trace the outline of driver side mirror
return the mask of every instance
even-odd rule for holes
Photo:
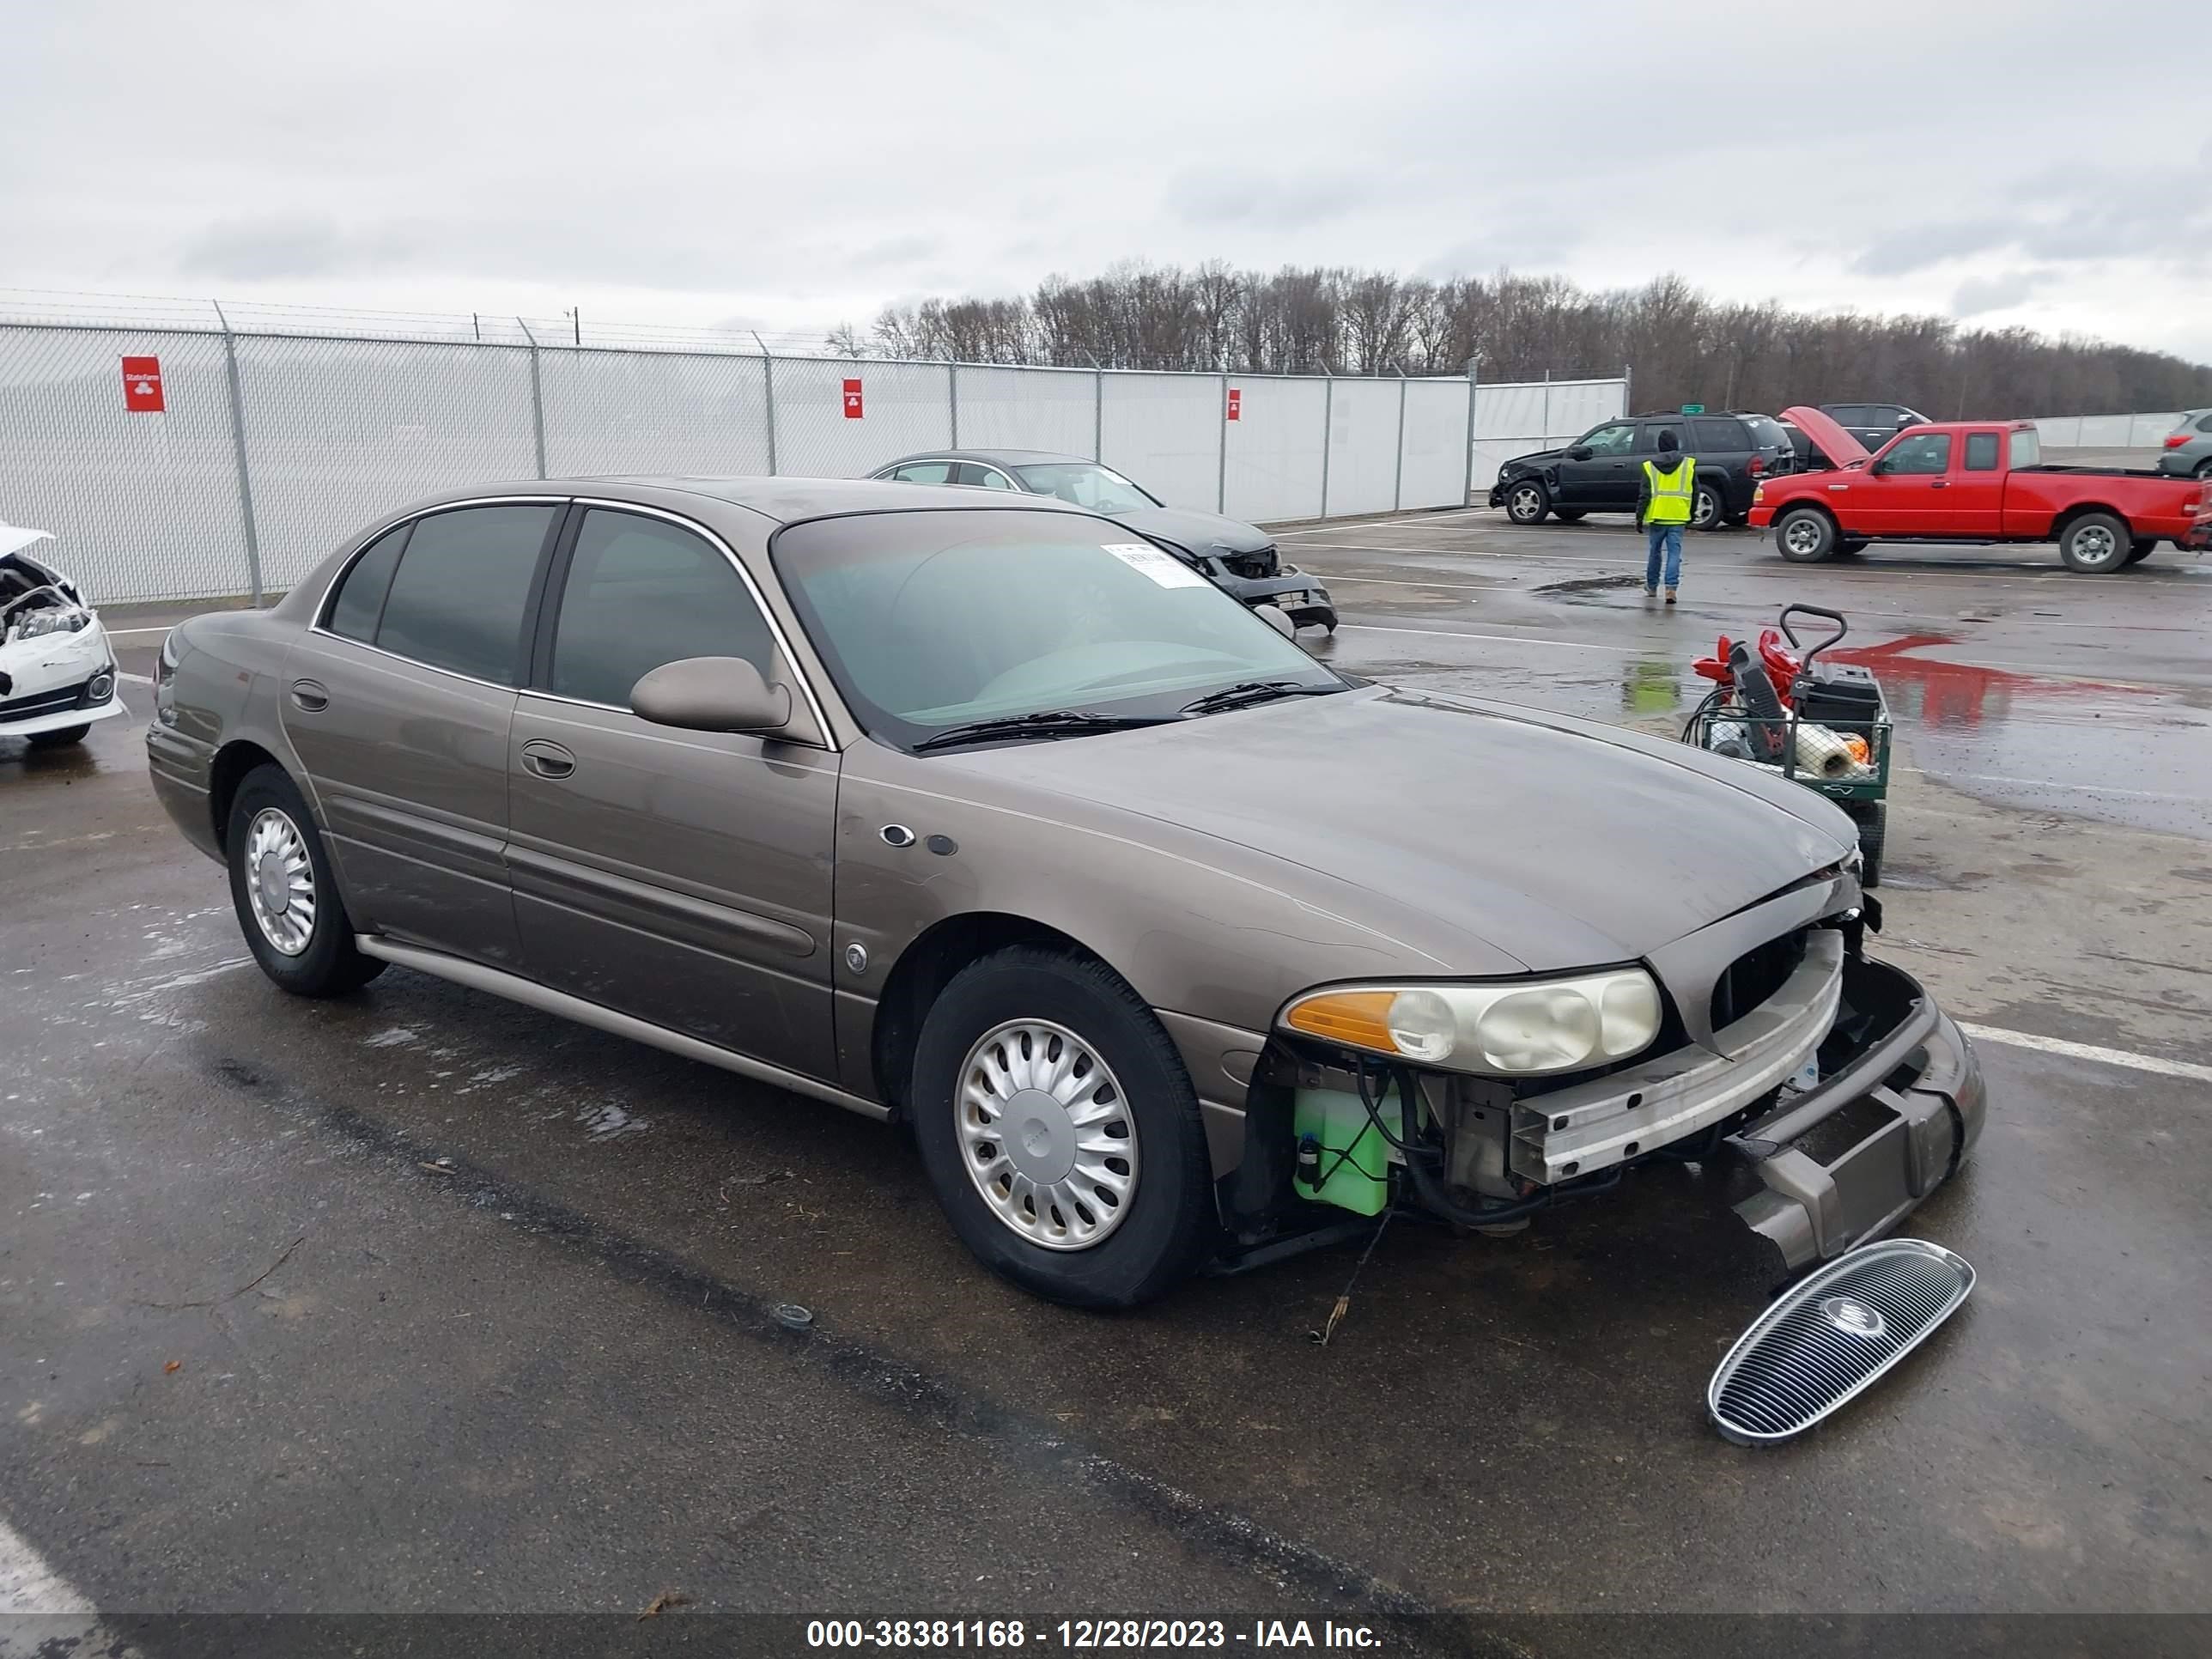
[[[631,692],[631,709],[641,719],[664,726],[702,732],[769,733],[781,728],[791,719],[791,695],[785,687],[768,685],[755,665],[738,658],[700,657],[670,662],[651,671],[637,681]]]
[[[1575,445],[1565,451],[1565,459],[1578,462],[1590,460],[1594,453],[1590,447],[1583,445]]]

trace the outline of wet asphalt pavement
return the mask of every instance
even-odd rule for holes
[[[2120,576],[2070,577],[2042,550],[1891,550],[1805,571],[1743,532],[1692,538],[1680,608],[1642,599],[1639,540],[1615,522],[1516,531],[1485,512],[1322,526],[1284,538],[1334,589],[1346,626],[1317,653],[1352,671],[1667,727],[1703,692],[1689,662],[1798,599],[1844,609],[1901,719],[1883,944],[1966,1021],[2139,1057],[2132,1065],[1985,1040],[1991,1119],[1975,1164],[1906,1228],[1965,1254],[1982,1275],[1969,1306],[1890,1380],[1802,1443],[1757,1453],[1724,1444],[1703,1419],[1705,1377],[1770,1289],[1748,1236],[1688,1170],[1656,1171],[1498,1241],[1400,1226],[1382,1241],[1328,1348],[1309,1341],[1352,1270],[1356,1243],[1189,1287],[1140,1314],[1104,1318],[1036,1304],[970,1265],[896,1132],[399,969],[334,1004],[284,999],[246,963],[221,872],[178,840],[145,787],[143,684],[79,752],[0,758],[0,1523],[108,1618],[182,1611],[637,1611],[671,1591],[690,1607],[836,1615],[1337,1617],[1430,1640],[1431,1613],[2212,1611],[2212,566],[2167,550]],[[1517,1652],[1620,1650],[1541,1621],[1516,1627]],[[146,675],[158,633],[118,635],[125,673]],[[815,1316],[795,1335],[768,1311],[787,1302]]]

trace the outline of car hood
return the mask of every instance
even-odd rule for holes
[[[1189,510],[1153,507],[1131,509],[1110,514],[1112,518],[1146,535],[1170,542],[1194,556],[1249,554],[1273,547],[1273,538],[1251,525],[1217,514]]]
[[[1783,411],[1783,416],[1806,434],[1834,466],[1840,468],[1850,461],[1867,459],[1870,453],[1857,438],[1822,410],[1810,406],[1794,406]]]
[[[1565,447],[1517,455],[1500,463],[1499,471],[1501,475],[1520,469],[1540,468],[1562,462],[1565,457]]]
[[[1845,856],[1856,842],[1850,821],[1822,798],[1745,763],[1534,708],[1381,688],[1275,703],[1180,724],[959,755],[961,766],[1109,811],[1174,824],[1368,891],[1388,914],[1442,925],[1466,943],[1457,957],[1500,951],[1534,972],[1629,962],[1762,899]]]

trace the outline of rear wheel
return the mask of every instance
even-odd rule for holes
[[[1725,505],[1718,490],[1710,485],[1698,484],[1693,493],[1691,527],[1700,532],[1718,528],[1724,516]]]
[[[1072,951],[1019,945],[986,956],[956,975],[928,1012],[915,1054],[911,1111],[915,1138],[933,1189],[957,1234],[985,1265],[1026,1289],[1055,1301],[1103,1309],[1133,1306],[1158,1297],[1197,1268],[1215,1240],[1210,1168],[1197,1097],[1178,1054],[1147,1005],[1108,968]]]
[[[1505,505],[1509,519],[1516,525],[1531,526],[1540,524],[1551,511],[1551,500],[1548,490],[1540,479],[1528,477],[1515,481],[1506,490]]]
[[[298,995],[324,999],[352,991],[380,974],[386,963],[359,951],[313,817],[295,786],[280,767],[265,763],[246,775],[232,801],[224,842],[234,903],[246,943],[263,970],[280,988]]]
[[[2060,557],[2068,568],[2081,574],[2106,574],[2124,567],[2134,539],[2124,520],[2109,513],[2092,512],[2074,520],[2062,533],[2059,542]]]
[[[2138,538],[2133,542],[2124,562],[2127,565],[2134,565],[2148,558],[2156,549],[2158,543],[2155,538]]]
[[[64,747],[79,743],[89,733],[89,723],[73,726],[30,734],[26,739],[27,745],[36,750]]]
[[[1784,559],[1796,562],[1814,562],[1826,560],[1836,551],[1838,539],[1835,523],[1824,511],[1811,507],[1798,507],[1787,510],[1774,523],[1778,550]]]
[[[1841,538],[1836,544],[1835,553],[1839,556],[1852,556],[1862,553],[1869,544],[1869,539],[1857,538]]]

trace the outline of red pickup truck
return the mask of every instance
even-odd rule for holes
[[[2166,539],[2185,550],[2212,544],[2212,484],[2146,471],[2041,465],[2037,429],[2028,422],[1940,422],[1911,426],[1872,455],[1832,418],[1815,409],[1796,407],[1784,413],[1835,463],[1832,469],[1767,477],[1755,490],[1748,522],[1763,532],[1771,526],[1784,558],[1808,563],[1858,551],[1872,541],[2056,542],[2063,564],[2079,573],[2104,574],[2138,562]]]

